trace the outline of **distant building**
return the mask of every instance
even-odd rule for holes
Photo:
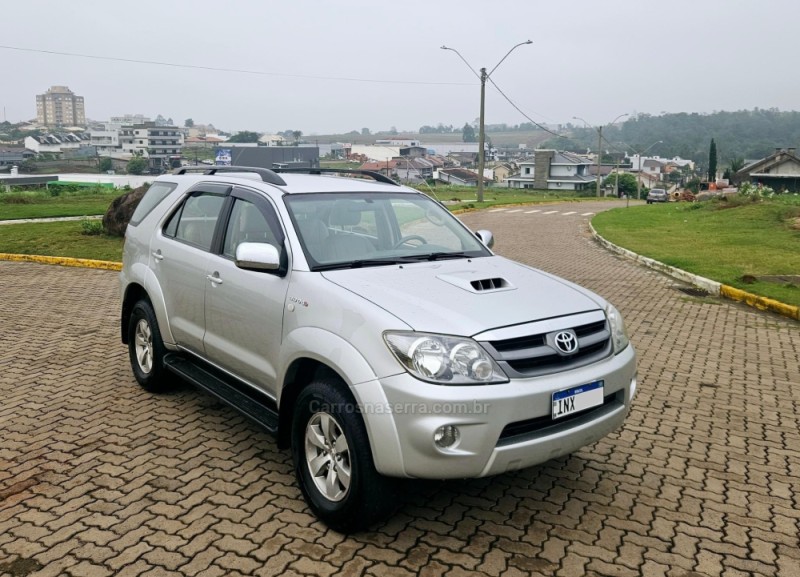
[[[109,156],[122,151],[119,139],[120,126],[114,125],[105,125],[102,130],[89,130],[90,144],[96,148],[97,155],[102,156]]]
[[[184,139],[183,131],[175,126],[159,126],[153,121],[148,123],[124,126],[119,130],[119,142],[123,152],[135,155],[140,155],[149,160],[149,168],[151,172],[157,173],[171,169],[173,161],[180,161]]]
[[[477,186],[479,176],[476,172],[462,168],[448,168],[438,170],[437,175],[437,180],[445,183],[466,186]],[[484,177],[484,184],[488,186],[492,184],[492,180]]]
[[[596,185],[596,178],[590,175],[591,160],[569,152],[561,152],[553,150],[536,150],[533,160],[519,162],[520,175],[505,179],[510,188],[549,190],[583,190]]]
[[[236,166],[248,166],[272,169],[281,167],[286,168],[310,168],[319,167],[319,151],[318,147],[294,146],[258,146],[254,143],[250,144],[225,143],[215,150],[215,154],[221,150],[230,150],[231,165]]]
[[[85,153],[90,145],[89,135],[85,133],[57,132],[34,136],[27,136],[24,140],[25,148],[37,154],[46,153],[59,154],[67,152],[73,152],[83,148]]]
[[[84,101],[84,97],[75,95],[67,86],[52,86],[47,92],[36,96],[37,120],[39,124],[50,127],[86,126],[86,119]]]
[[[740,183],[747,182],[768,186],[778,191],[800,192],[800,157],[797,156],[795,148],[776,148],[774,153],[762,159],[750,162],[734,175],[734,180]]]
[[[110,123],[122,126],[141,125],[153,122],[152,119],[141,114],[127,114],[122,116],[114,116],[110,118]]]
[[[0,148],[0,169],[4,169],[10,166],[19,165],[26,160],[33,157],[34,153],[28,150],[21,148]]]

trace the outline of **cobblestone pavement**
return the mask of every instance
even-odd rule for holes
[[[606,252],[590,239],[585,213],[606,209],[610,204],[557,205],[537,213],[513,209],[463,215],[469,226],[495,231],[497,252],[574,280],[611,299],[623,313],[640,355],[640,390],[625,426],[613,435],[570,456],[531,469],[482,480],[413,483],[398,514],[372,532],[348,538],[327,530],[310,516],[294,482],[288,452],[279,451],[271,437],[207,395],[187,387],[161,397],[146,394],[134,382],[118,334],[117,273],[20,263],[0,263],[0,576],[333,575],[537,575],[668,576],[678,577],[759,575],[800,576],[800,434],[797,427],[800,409],[799,324],[716,299],[691,297],[676,290],[672,280]]]

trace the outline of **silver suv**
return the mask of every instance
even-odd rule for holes
[[[280,446],[291,448],[297,480],[311,510],[330,527],[345,532],[360,530],[388,515],[393,506],[393,477],[438,479],[488,476],[535,465],[597,441],[623,424],[636,390],[636,357],[618,311],[598,295],[564,280],[493,254],[491,232],[472,232],[432,198],[373,172],[357,178],[233,167],[202,167],[202,174],[185,169],[157,178],[138,206],[127,229],[121,280],[121,329],[136,380],[149,391],[163,391],[180,377],[210,392],[276,434]]]

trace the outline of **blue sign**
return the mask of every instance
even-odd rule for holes
[[[216,153],[215,163],[216,165],[229,166],[231,165],[231,149],[218,149]]]

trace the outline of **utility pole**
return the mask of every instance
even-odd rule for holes
[[[483,202],[484,198],[484,183],[483,174],[485,162],[485,154],[484,150],[485,142],[485,86],[486,82],[500,65],[514,50],[520,46],[533,43],[530,39],[512,47],[493,69],[487,73],[485,68],[480,68],[480,75],[473,68],[456,49],[441,45],[441,49],[455,52],[468,67],[479,79],[481,85],[479,127],[478,175],[477,192],[477,202]]]
[[[484,188],[483,173],[485,165],[485,153],[484,149],[485,143],[485,85],[488,77],[485,68],[480,69],[481,90],[480,97],[479,138],[477,196],[477,202],[483,202],[484,198]]]
[[[602,125],[595,127],[591,125],[584,119],[577,116],[573,116],[573,119],[580,120],[588,127],[596,130],[598,134],[598,143],[596,167],[596,196],[600,198],[601,170],[601,160],[602,154],[601,150],[602,146],[602,133],[604,126]],[[624,113],[615,118],[609,125],[610,126],[614,125],[621,118],[628,116],[628,114]]]
[[[597,130],[598,134],[597,164],[596,185],[596,197],[600,198],[601,176],[601,161],[602,133],[603,127],[601,124]]]

